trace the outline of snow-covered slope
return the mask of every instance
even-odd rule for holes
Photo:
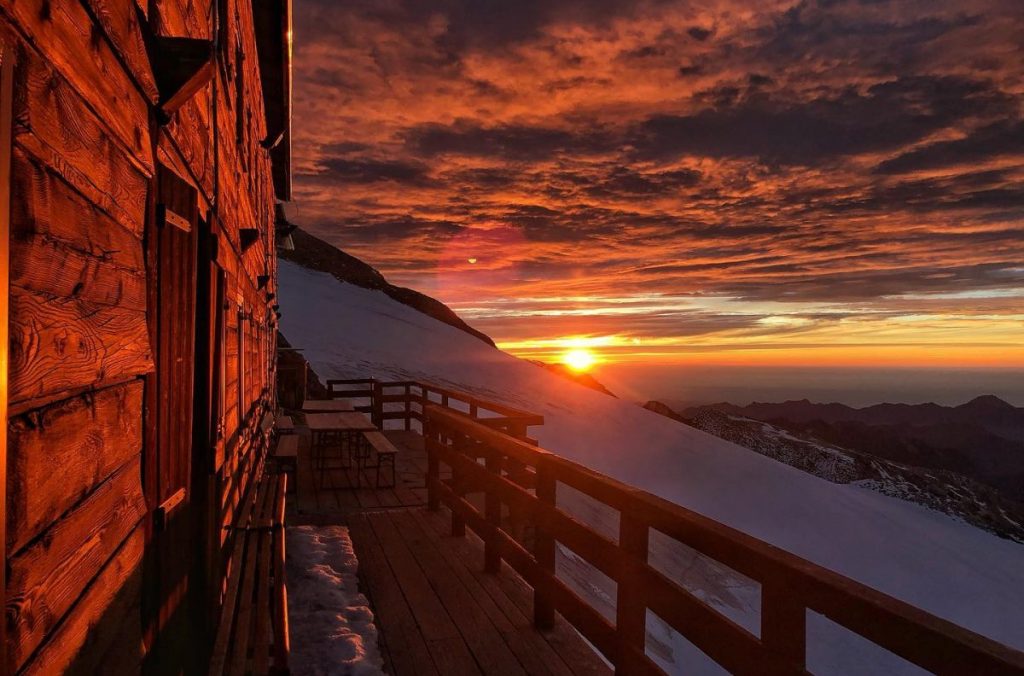
[[[334,277],[280,261],[282,330],[292,344],[300,348],[322,377],[414,378],[446,384],[543,414],[547,424],[531,430],[545,448],[706,515],[1018,649],[1024,649],[1024,546],[1005,540],[928,509],[852,485],[836,485],[626,402],[591,390],[490,347],[464,333],[394,301],[382,293],[338,282]],[[656,539],[651,548],[656,565],[755,634],[759,625],[759,593],[756,584],[679,546]],[[914,668],[813,614],[809,618],[809,668],[816,673],[914,673]],[[649,650],[670,672],[709,673],[716,671],[692,646],[656,621],[649,623]],[[563,552],[559,572],[600,603],[601,576]],[[609,531],[615,525],[612,515],[599,512],[587,501],[560,494],[560,503]]]

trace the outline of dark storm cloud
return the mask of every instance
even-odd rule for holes
[[[724,290],[746,298],[757,299],[777,298],[780,292],[793,301],[821,298],[823,293],[833,300],[861,300],[912,293],[929,293],[965,291],[981,288],[1011,288],[1020,283],[1019,274],[1016,279],[1006,275],[1008,266],[982,263],[968,265],[938,268],[925,266],[901,269],[888,269],[858,272],[821,273],[794,276],[776,282],[774,292],[767,293],[764,285],[749,283],[730,285]]]
[[[420,155],[454,154],[501,158],[514,161],[533,161],[545,159],[559,153],[594,154],[605,152],[614,147],[615,140],[601,131],[587,131],[579,132],[556,128],[520,125],[504,125],[488,127],[465,121],[461,121],[451,125],[430,124],[412,128],[405,133],[406,146]]]
[[[656,173],[642,173],[620,166],[609,172],[606,177],[595,183],[590,184],[584,189],[589,195],[600,197],[635,197],[647,195],[657,195],[675,192],[698,185],[702,174],[698,171],[689,169]]]
[[[906,58],[915,47],[937,39],[959,29],[977,25],[982,19],[978,16],[958,11],[951,16],[920,16],[903,20],[866,13],[836,11],[854,3],[804,0],[784,12],[769,25],[757,31],[763,41],[760,46],[761,53],[774,59],[811,54],[832,53],[851,50],[859,53],[881,45],[886,51],[875,56],[892,62],[898,62]],[[897,2],[892,7],[902,4]]]
[[[753,157],[770,164],[811,165],[835,160],[843,156],[896,148],[919,140],[951,123],[971,116],[999,114],[1012,108],[1012,100],[983,81],[951,76],[909,76],[872,85],[862,92],[852,88],[804,101],[778,96],[752,94],[738,101],[741,91],[736,88],[720,88],[710,97],[719,106],[688,115],[657,115],[639,125],[631,142],[640,157],[669,159],[684,155],[719,157]]]
[[[703,28],[695,25],[687,30],[687,34],[694,39],[701,42],[705,41],[715,32],[711,29]]]
[[[1024,155],[1024,120],[1006,120],[990,124],[974,130],[961,139],[927,144],[880,163],[877,168],[877,172],[887,174],[908,173],[924,169],[936,169],[977,162],[999,157]]]
[[[313,174],[319,179],[323,180],[356,183],[372,183],[382,181],[413,184],[423,184],[428,182],[429,166],[420,163],[401,161],[335,157],[322,160],[322,168]]]
[[[384,241],[413,240],[424,242],[440,240],[457,235],[464,230],[464,225],[451,221],[432,220],[406,215],[405,216],[369,218],[332,218],[328,224],[335,227],[344,228],[364,240],[374,242]]]
[[[363,15],[394,26],[420,27],[433,17],[442,16],[446,19],[446,31],[437,39],[440,47],[456,52],[478,45],[499,47],[536,38],[545,27],[557,22],[569,21],[584,24],[599,25],[612,18],[641,12],[647,7],[667,4],[662,0],[652,0],[624,3],[619,0],[410,0],[391,3],[382,3],[375,0],[357,0],[347,4],[346,11],[357,11]],[[329,10],[336,5],[336,0],[304,0],[310,4]]]
[[[984,171],[929,178],[904,178],[887,183],[873,183],[853,192],[832,188],[817,188],[791,191],[783,199],[786,204],[813,214],[885,214],[898,207],[902,211],[921,213],[961,210],[980,210],[991,213],[1009,211],[1006,217],[1024,214],[1024,185],[1011,179],[1005,171]]]

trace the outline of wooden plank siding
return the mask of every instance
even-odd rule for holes
[[[187,647],[182,656],[172,647],[193,612],[214,616],[230,561],[231,537],[221,526],[234,520],[239,498],[263,463],[259,419],[271,407],[276,319],[268,310],[268,293],[276,293],[274,238],[275,193],[269,152],[259,145],[267,134],[253,5],[249,0],[20,0],[0,3],[0,42],[5,60],[12,61],[10,205],[9,308],[10,345],[5,528],[6,600],[3,671],[11,674],[132,673],[147,669],[155,656],[169,672],[202,659],[209,646]],[[220,32],[213,78],[166,119],[160,111],[162,80],[149,51],[157,37],[212,39]],[[157,184],[161,174],[181,183],[175,214],[184,211],[192,226],[189,242],[164,235],[171,258],[160,258],[161,239],[152,237],[165,188]],[[160,295],[206,312],[192,326],[164,313],[164,341],[158,340]],[[157,508],[183,491],[185,497],[163,527],[156,525]],[[261,233],[257,242],[243,251],[238,233],[245,228]],[[179,570],[169,559],[176,541],[189,551]],[[217,294],[233,308],[219,313],[201,293]],[[192,380],[202,393],[200,409],[192,405]],[[181,287],[174,280],[203,278],[202,285]],[[175,424],[158,434],[156,425],[161,416]],[[271,274],[271,282],[260,289],[256,277]],[[178,400],[160,396],[174,386]],[[194,608],[197,594],[208,608]]]

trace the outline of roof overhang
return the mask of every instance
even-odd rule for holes
[[[259,65],[268,133],[263,145],[269,149],[272,164],[273,182],[277,199],[291,200],[291,160],[292,16],[292,0],[253,0],[253,8]]]

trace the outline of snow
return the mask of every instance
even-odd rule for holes
[[[530,430],[544,448],[672,501],[1020,650],[1024,648],[1024,547],[929,509],[853,485],[836,485],[624,401],[603,395],[490,347],[467,334],[390,299],[382,293],[339,282],[330,276],[280,261],[282,329],[291,344],[301,349],[322,378],[418,379],[455,387],[545,415],[545,425]],[[676,543],[657,537],[652,538],[652,563],[756,635],[759,625],[759,588],[752,581]],[[817,615],[809,614],[809,668],[816,673],[916,673],[910,665]],[[648,624],[649,652],[670,672],[721,673],[702,654],[656,619]],[[614,590],[593,593],[597,579],[588,565],[563,554],[558,573],[602,607]],[[618,517],[560,489],[559,505],[613,535]]]
[[[369,676],[383,673],[373,616],[366,598],[358,592],[357,562],[347,528],[340,526],[296,526],[287,528],[286,550],[289,622],[292,642],[289,666],[292,673],[313,676]]]

